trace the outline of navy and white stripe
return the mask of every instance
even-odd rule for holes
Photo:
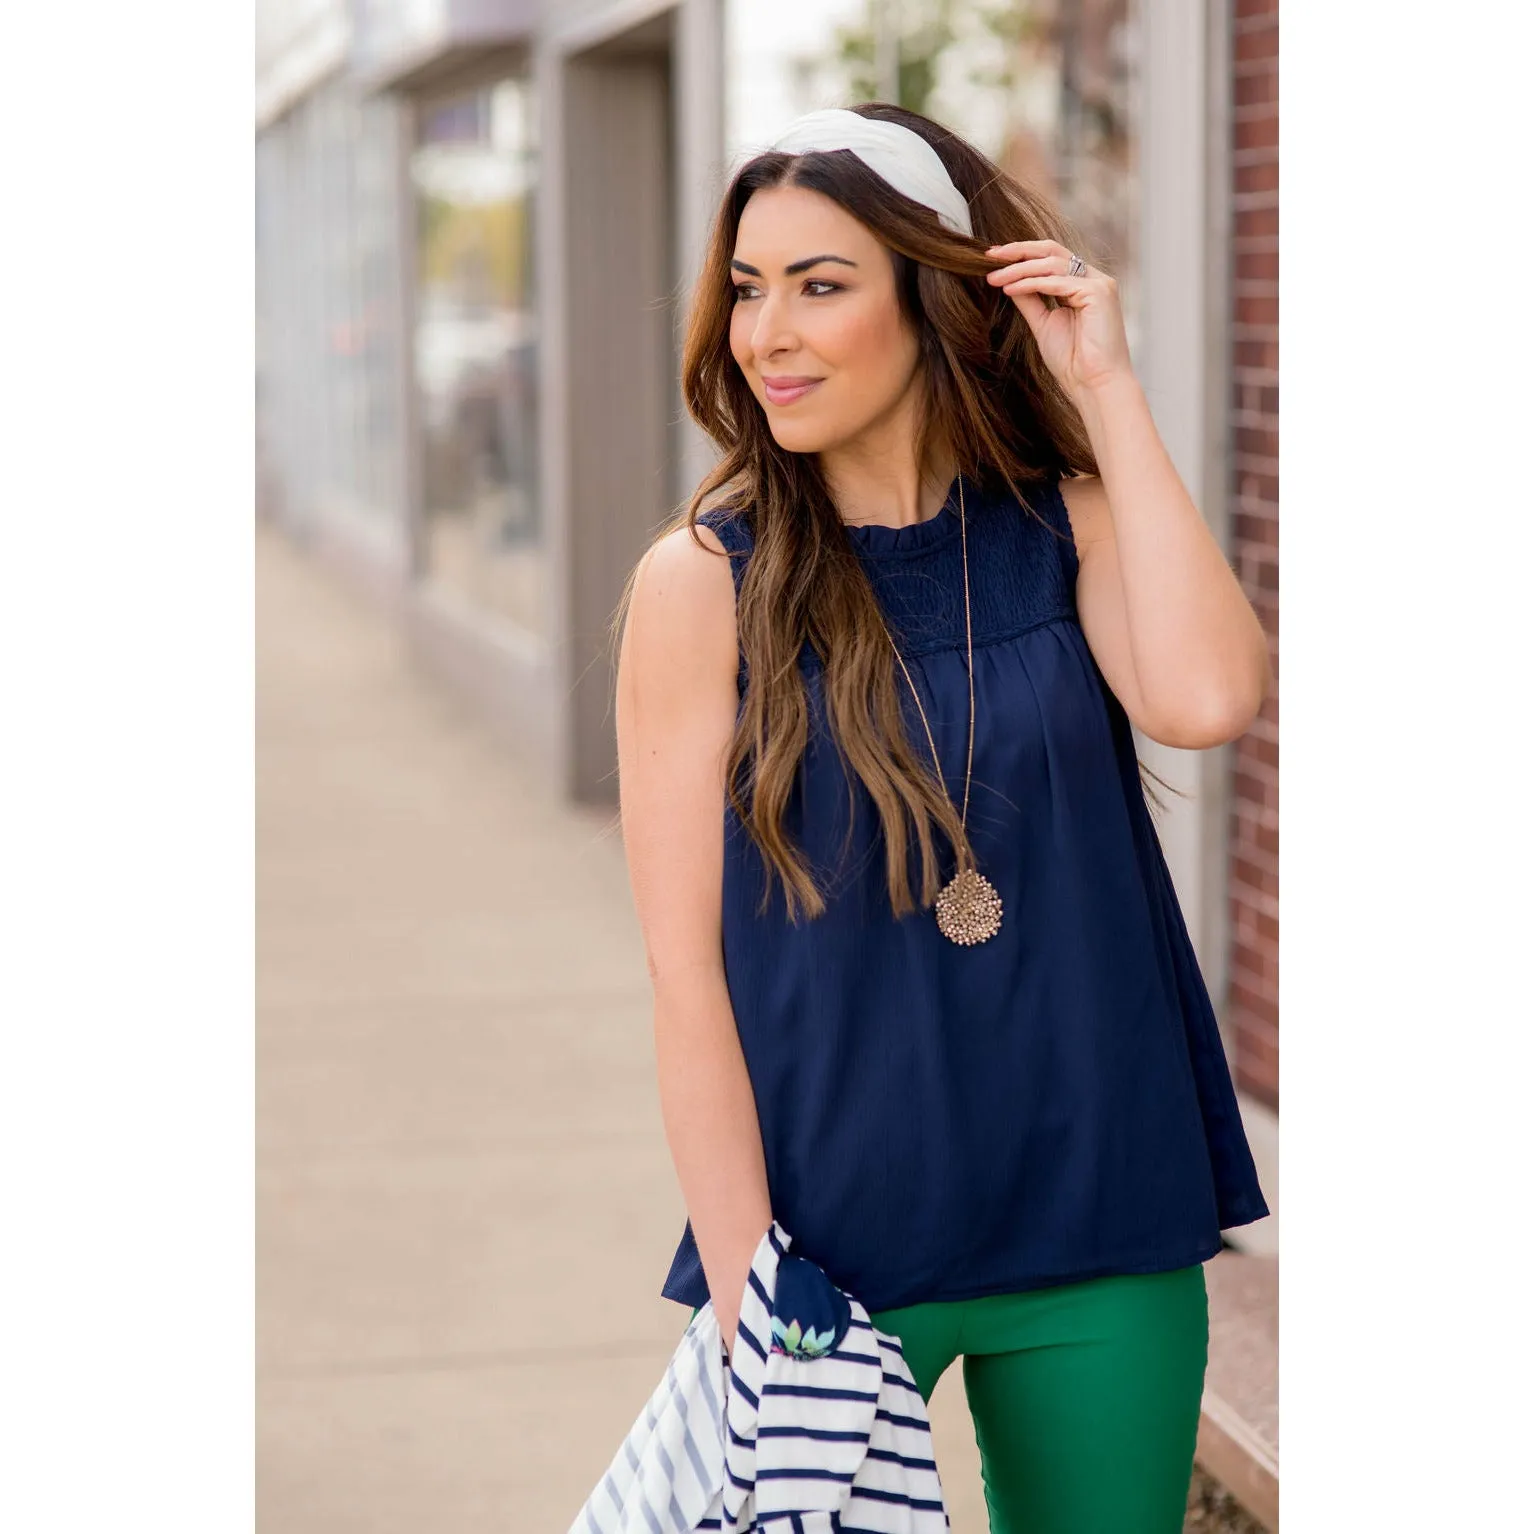
[[[849,1294],[852,1323],[839,1346],[819,1358],[797,1357],[771,1349],[772,1300],[780,1260],[792,1241],[775,1219],[757,1249],[742,1300],[733,1360],[727,1360],[711,1302],[704,1305],[685,1332],[662,1380],[569,1534],[689,1534],[696,1529],[738,1534],[942,1534],[949,1528],[924,1404],[897,1341],[872,1326],[865,1308]]]
[[[675,1352],[664,1377],[573,1526],[569,1534],[687,1534],[696,1529],[718,1527],[717,1507],[723,1470],[723,1356],[717,1322],[710,1337],[707,1328],[690,1327]],[[708,1523],[711,1504],[715,1523]]]

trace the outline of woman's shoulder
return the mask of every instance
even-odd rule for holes
[[[653,685],[684,690],[705,679],[734,677],[737,660],[735,597],[727,561],[709,529],[680,523],[657,537],[644,554],[635,573],[624,628],[623,659],[636,676],[653,677]]]
[[[694,520],[698,535],[710,539],[710,546],[727,555],[736,594],[740,592],[754,544],[752,528],[743,504],[738,497],[721,496],[698,512]]]
[[[722,594],[729,589],[719,573],[728,566],[720,556],[730,554],[727,536],[722,536],[716,525],[700,514],[691,525],[682,520],[655,538],[643,556],[635,585],[646,590],[652,603],[663,599],[690,607],[717,605]]]
[[[722,496],[715,499],[698,512],[695,522],[698,527],[706,529],[712,539],[723,551],[732,555],[744,555],[752,548],[753,536],[745,507],[738,496]]]

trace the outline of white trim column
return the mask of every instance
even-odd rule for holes
[[[668,220],[669,263],[660,288],[685,296],[692,288],[724,171],[722,6],[719,0],[608,0],[565,10],[538,32],[536,58],[546,172],[539,252],[544,323],[542,443],[551,561],[560,714],[555,749],[558,781],[567,788],[586,782],[594,734],[581,735],[575,689],[593,681],[586,654],[574,641],[594,580],[590,529],[575,526],[582,492],[570,456],[592,423],[582,419],[577,379],[592,342],[583,336],[576,302],[584,253],[568,250],[570,225],[590,184],[572,185],[581,144],[573,141],[572,104],[578,105],[582,59],[640,28],[665,21],[669,26],[669,159],[664,166],[673,207]],[[678,306],[663,418],[667,479],[646,528],[692,490],[714,460],[714,449],[683,412],[676,391],[682,309]],[[622,561],[622,543],[607,541],[605,559]]]
[[[675,143],[677,156],[677,291],[685,297],[676,315],[678,362],[687,296],[693,291],[717,203],[724,189],[726,170],[724,103],[724,0],[678,0],[676,15]],[[679,438],[675,500],[687,498],[717,458],[717,450],[681,405],[678,397]]]
[[[1138,120],[1139,168],[1140,333],[1135,361],[1162,436],[1182,478],[1222,547],[1227,543],[1225,422],[1228,368],[1225,357],[1228,245],[1225,197],[1223,70],[1217,46],[1219,0],[1139,0],[1140,83]],[[1157,826],[1204,975],[1218,1006],[1227,984],[1226,837],[1228,747],[1200,753],[1168,748],[1136,735],[1141,757],[1189,798],[1171,798]]]

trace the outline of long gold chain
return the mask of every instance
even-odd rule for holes
[[[973,861],[967,841],[967,809],[972,769],[975,720],[971,609],[967,554],[967,527],[964,505],[962,473],[959,477],[959,496],[965,601],[969,720],[968,749],[961,826],[965,834],[965,843],[959,854],[961,868],[973,867]],[[898,646],[881,616],[881,621],[915,700],[932,753],[939,782],[943,783],[942,766],[931,730],[916,687]]]

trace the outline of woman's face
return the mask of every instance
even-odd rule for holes
[[[765,412],[774,439],[788,451],[807,453],[838,447],[889,417],[914,385],[919,357],[916,338],[900,309],[890,253],[862,223],[825,195],[800,186],[755,191],[742,211],[732,265],[735,299],[729,336],[733,356]]]

